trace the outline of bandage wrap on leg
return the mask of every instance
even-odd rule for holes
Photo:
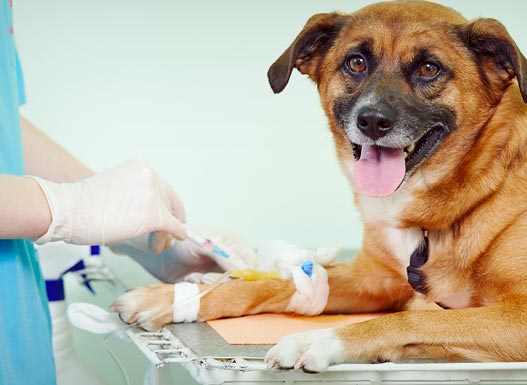
[[[200,308],[199,287],[197,284],[186,282],[180,282],[175,284],[174,285],[174,292],[173,315],[173,322],[178,323],[197,321]]]
[[[295,245],[279,240],[271,240],[264,243],[258,251],[259,267],[265,271],[280,271],[283,278],[292,278],[297,290],[292,297],[285,311],[305,315],[316,315],[322,313],[326,306],[329,293],[328,276],[324,267],[333,264],[341,251],[341,246],[327,247],[321,247],[314,250],[301,248]],[[309,271],[305,269],[306,263],[310,266]]]
[[[285,311],[287,312],[310,316],[317,315],[323,312],[327,304],[329,292],[328,276],[324,267],[317,263],[313,263],[313,267],[311,275],[305,272],[301,266],[297,266],[292,269],[291,274],[296,287],[296,291],[293,295]]]
[[[257,252],[257,261],[238,268],[252,268],[267,272],[279,272],[283,279],[291,278],[295,284],[296,290],[285,311],[305,315],[316,315],[322,313],[326,307],[329,293],[328,276],[324,267],[333,264],[342,249],[340,246],[318,248],[314,250],[304,249],[280,240],[272,240],[264,243]],[[192,322],[196,320],[199,310],[200,302],[198,298],[189,303],[184,300],[199,292],[197,285],[187,282],[181,282],[174,285],[174,304],[179,306],[174,306],[173,322]],[[187,281],[211,284],[218,278],[218,273],[200,274],[194,273],[186,277]],[[305,270],[306,264],[311,267]],[[179,286],[184,284],[188,286]]]

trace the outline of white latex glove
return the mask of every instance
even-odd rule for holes
[[[172,246],[158,254],[152,253],[152,238],[153,234],[140,236],[134,239],[110,245],[111,250],[120,254],[125,254],[129,256],[141,265],[151,274],[163,282],[174,283],[192,272],[205,273],[247,268],[256,266],[256,253],[249,244],[236,235],[207,226],[187,225],[188,228],[204,237],[210,239],[230,256],[229,260],[201,248],[189,240],[173,242]],[[196,277],[200,274],[193,273],[192,280],[202,281],[201,277]]]
[[[69,243],[90,245],[111,243],[133,238],[154,231],[165,231],[180,239],[186,239],[186,230],[182,224],[185,220],[185,212],[181,201],[172,188],[147,165],[145,161],[138,159],[132,159],[118,166],[75,183],[55,183],[35,177],[45,194],[52,214],[52,221],[47,232],[35,242],[39,244],[61,240]]]

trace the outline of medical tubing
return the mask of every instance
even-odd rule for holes
[[[228,278],[230,277],[230,271],[227,271],[218,278],[217,280],[204,290],[197,294],[184,300],[174,304],[171,306],[179,306],[186,303],[196,299],[199,299],[208,294]],[[125,385],[130,385],[130,382],[123,365],[115,353],[110,347],[107,340],[109,336],[116,335],[118,331],[123,329],[118,329],[106,335],[103,340],[103,345],[114,361],[118,367],[122,375]],[[163,314],[156,317],[153,317],[150,321],[155,319],[163,315]]]
[[[110,355],[118,367],[122,375],[124,382],[125,385],[131,385],[128,375],[127,375],[123,365],[115,353],[110,347],[107,340],[109,336],[113,335],[117,335],[116,334],[117,331],[113,331],[113,332],[105,335],[103,341],[103,345],[106,350]]]
[[[122,375],[123,379],[125,385],[129,385],[131,384],[127,374],[122,363],[119,359],[114,351],[110,347],[108,343],[108,338],[113,335],[116,335],[118,331],[123,329],[118,329],[104,336],[103,343],[104,347],[118,367]],[[208,294],[228,278],[230,277],[230,271],[227,271],[218,278],[217,280],[204,290],[197,294],[191,297],[172,305],[177,306],[184,304],[193,300],[198,299]],[[152,318],[152,320],[157,318],[160,316]]]
[[[196,299],[199,299],[211,292],[213,290],[226,280],[226,279],[230,277],[231,273],[231,271],[227,271],[221,275],[217,280],[204,290],[200,292],[200,293],[186,299],[173,304],[173,308],[175,306],[180,306],[185,303],[190,302]]]

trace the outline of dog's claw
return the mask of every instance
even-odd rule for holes
[[[142,287],[129,291],[122,295],[110,306],[110,310],[118,313],[121,320],[128,325],[136,325],[150,331],[158,330],[166,324],[172,322],[172,314],[173,290],[172,285],[150,285],[152,286]]]
[[[339,337],[330,329],[322,329],[289,335],[281,339],[277,345],[270,349],[265,358],[269,369],[278,368],[282,370],[301,369],[307,373],[315,373],[326,370],[331,363],[338,363],[344,361],[344,352]]]

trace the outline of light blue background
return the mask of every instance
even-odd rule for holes
[[[340,173],[315,86],[296,71],[283,94],[274,95],[267,84],[266,73],[269,66],[291,42],[312,14],[337,10],[352,11],[372,2],[368,1],[268,0],[179,1],[159,0],[142,1],[134,0],[15,0],[15,32],[26,77],[28,105],[22,110],[29,119],[95,170],[102,170],[134,156],[142,156],[174,186],[184,201],[190,222],[211,224],[240,233],[256,246],[266,239],[280,238],[308,247],[338,244],[354,249],[360,245],[362,229],[347,182]],[[526,3],[514,0],[490,1],[445,1],[439,3],[453,6],[469,18],[481,16],[497,18],[505,24],[520,47],[527,51],[527,38],[525,26]],[[112,384],[120,383],[113,365],[104,353],[88,354],[99,349],[98,342],[81,333],[76,341],[83,346],[83,357]],[[117,260],[126,279],[142,274],[133,264],[122,258]],[[140,355],[124,357],[135,375],[142,368]],[[82,299],[83,293],[70,284],[71,298]],[[141,375],[136,375],[133,384],[142,384]],[[110,303],[108,294],[97,301]]]

